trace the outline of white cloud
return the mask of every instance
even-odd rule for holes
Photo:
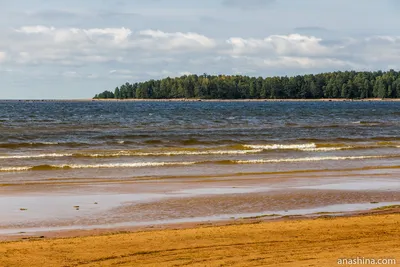
[[[143,44],[147,44],[151,43],[155,48],[163,50],[168,50],[187,49],[191,50],[196,49],[210,49],[215,47],[216,45],[215,41],[212,39],[200,34],[190,32],[186,33],[178,32],[172,33],[168,33],[161,31],[149,30],[139,31],[140,36],[151,37],[140,42]]]
[[[23,64],[36,64],[51,63],[65,65],[80,65],[88,63],[126,62],[130,62],[146,58],[151,61],[154,61],[154,57],[157,52],[162,53],[168,52],[173,53],[198,52],[210,50],[217,46],[214,40],[203,35],[195,33],[169,32],[146,30],[134,33],[129,28],[91,28],[87,29],[71,28],[57,28],[38,25],[36,26],[26,26],[16,29],[10,40],[8,40],[8,45],[16,62]],[[164,59],[162,62],[167,63]]]
[[[231,45],[232,49],[230,53],[234,55],[249,54],[264,52],[270,52],[275,53],[278,55],[306,55],[310,56],[328,54],[332,52],[332,50],[322,45],[321,44],[322,39],[311,36],[305,36],[298,34],[292,34],[290,35],[272,35],[263,39],[254,39],[232,38],[228,39],[227,43]]]
[[[330,49],[321,45],[320,42],[323,40],[312,36],[305,36],[297,34],[293,34],[289,35],[273,35],[266,39],[267,41],[271,43],[277,53],[281,55],[291,54],[312,55],[318,55],[330,53]]]
[[[237,37],[234,37],[227,40],[227,43],[231,45],[233,50],[229,51],[232,55],[251,54],[255,54],[260,52],[263,50],[272,50],[272,46],[267,42],[265,40],[255,39],[245,39]]]
[[[360,38],[329,40],[313,36],[299,34],[279,35],[270,35],[263,38],[250,38],[236,37],[215,39],[195,32],[169,32],[158,30],[144,30],[135,32],[128,28],[61,28],[37,25],[39,26],[25,26],[14,30],[13,35],[0,41],[0,49],[7,51],[7,62],[11,61],[23,65],[28,64],[47,65],[72,68],[78,66],[87,68],[83,73],[65,72],[59,69],[54,71],[68,78],[90,79],[99,78],[139,80],[150,78],[159,78],[167,76],[178,76],[191,73],[245,73],[253,75],[264,75],[272,72],[285,74],[288,70],[316,72],[330,70],[359,69],[385,69],[389,66],[397,66],[400,59],[400,36],[371,36],[367,38]],[[107,75],[92,75],[92,67],[104,68],[94,72]],[[5,53],[0,51],[0,62],[5,60]]]
[[[51,37],[55,43],[62,43],[74,41],[83,42],[94,42],[99,40],[103,37],[108,37],[116,43],[120,43],[126,41],[132,33],[131,29],[121,28],[95,28],[89,29],[69,28],[65,28],[57,29],[53,27],[48,27],[40,25],[35,26],[25,26],[15,30],[16,32],[24,34],[38,34],[47,35]]]
[[[48,27],[40,25],[36,25],[38,26],[24,26],[20,28],[15,30],[16,32],[28,34],[48,34],[55,31],[55,28],[53,27]]]

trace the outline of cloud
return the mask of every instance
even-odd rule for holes
[[[4,62],[5,61],[7,56],[5,52],[1,52],[0,50],[0,63]]]
[[[228,39],[226,42],[232,46],[230,53],[234,55],[255,54],[265,52],[274,53],[278,55],[305,55],[312,56],[331,53],[329,49],[321,44],[322,39],[317,38],[313,36],[305,36],[297,34],[293,34],[289,35],[272,35],[263,39],[254,39],[232,38]]]
[[[108,72],[108,77],[113,78],[111,79],[128,80],[136,80],[139,78],[140,74],[132,70],[126,69],[113,69]]]
[[[142,43],[148,43],[149,40],[152,45],[156,44],[157,49],[165,50],[186,49],[192,50],[193,49],[209,49],[213,48],[217,45],[214,40],[203,35],[191,32],[187,33],[177,32],[173,33],[169,33],[163,32],[159,30],[145,30],[138,33],[142,36],[149,37],[148,39],[142,41]]]
[[[80,42],[89,40],[93,42],[97,41],[101,41],[103,37],[107,38],[111,38],[115,43],[120,43],[126,41],[132,33],[131,29],[121,28],[102,28],[83,29],[75,28],[57,29],[53,27],[48,27],[40,25],[36,26],[25,26],[20,28],[15,31],[23,34],[39,34],[46,35],[55,42],[58,43],[72,42],[76,41]]]
[[[39,25],[19,27],[0,41],[0,50],[7,52],[7,61],[24,66],[35,64],[41,68],[49,66],[48,72],[54,72],[66,79],[112,79],[126,81],[144,80],[149,78],[161,78],[167,76],[179,76],[185,73],[241,73],[251,75],[265,75],[265,73],[288,74],[304,71],[313,72],[353,69],[385,69],[391,66],[398,66],[400,59],[400,37],[387,35],[351,38],[328,39],[307,34],[268,35],[262,38],[246,38],[242,37],[214,38],[195,32],[172,32],[149,29],[138,31],[123,27],[117,28],[108,27],[102,28],[62,28]],[[5,60],[5,52],[0,54],[0,62]],[[52,70],[53,66],[63,69]]]
[[[53,62],[65,65],[88,63],[101,63],[115,61],[123,62],[133,56],[145,57],[151,55],[168,52],[173,53],[180,53],[201,51],[208,50],[215,48],[216,44],[213,39],[197,33],[190,32],[186,33],[180,32],[165,32],[158,30],[146,30],[135,32],[128,28],[91,28],[87,29],[75,28],[58,28],[40,25],[34,26],[24,26],[14,30],[14,34],[13,39],[9,40],[9,46],[13,53],[14,57],[17,62],[26,64],[29,63],[36,64]]]
[[[248,38],[229,38],[226,42],[231,48],[224,50],[225,54],[233,58],[238,64],[233,63],[235,70],[239,69],[266,70],[281,70],[285,72],[296,70],[310,70],[310,72],[317,72],[333,70],[366,70],[396,68],[394,66],[400,67],[400,36],[371,36],[367,38],[347,38],[332,40],[297,34],[291,34],[289,35],[274,35],[268,36],[262,39]]]
[[[238,8],[247,10],[250,9],[264,8],[265,7],[276,2],[278,0],[245,0],[247,1],[241,0],[223,0],[222,3],[223,6],[231,8]]]
[[[55,28],[53,27],[48,27],[40,25],[36,25],[38,26],[25,26],[15,30],[19,33],[32,34],[48,34],[55,31]]]

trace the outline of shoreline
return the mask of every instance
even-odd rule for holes
[[[339,99],[335,98],[331,99],[196,99],[188,98],[166,99],[93,99],[87,98],[89,99],[0,99],[0,102],[399,102],[400,98],[388,99],[375,98],[359,99]]]
[[[320,171],[311,173],[302,172],[295,175],[291,173],[275,174],[252,174],[236,176],[212,176],[208,178],[182,177],[177,180],[171,177],[121,180],[121,181],[106,180],[102,181],[69,179],[32,180],[27,184],[18,184],[0,186],[0,213],[8,215],[0,219],[0,240],[9,237],[19,238],[24,235],[35,235],[39,233],[46,236],[60,232],[81,231],[85,232],[94,230],[108,232],[118,229],[135,229],[162,228],[166,225],[207,224],[239,222],[244,218],[262,218],[270,220],[295,216],[314,217],[319,214],[332,215],[355,213],[359,211],[400,204],[400,189],[395,174],[382,174],[380,170],[361,173],[357,170],[336,172]]]
[[[219,227],[247,225],[262,223],[271,224],[283,222],[289,222],[310,221],[322,219],[338,219],[355,218],[373,216],[400,215],[400,205],[394,204],[389,206],[381,205],[376,208],[352,211],[332,212],[317,212],[309,214],[294,214],[282,216],[276,216],[273,214],[267,214],[256,216],[238,218],[234,218],[223,220],[175,222],[168,222],[160,224],[154,224],[130,226],[117,226],[113,227],[97,228],[96,227],[87,229],[82,228],[72,229],[48,230],[29,232],[31,233],[24,232],[22,228],[18,234],[0,234],[0,245],[3,243],[34,239],[39,236],[42,239],[57,239],[115,235],[119,233],[126,233],[130,234],[146,232],[151,232],[171,230],[180,230],[197,229],[213,227]]]

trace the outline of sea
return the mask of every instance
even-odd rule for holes
[[[1,101],[0,106],[0,185],[64,179],[94,179],[139,180],[144,177],[172,177],[178,179],[182,177],[201,177],[237,175],[249,173],[292,173],[316,170],[345,170],[400,169],[400,102],[369,101],[299,102],[257,102],[156,101],[109,102],[100,101]]]

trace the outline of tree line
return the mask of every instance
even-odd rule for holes
[[[162,99],[185,98],[214,99],[308,99],[331,98],[364,99],[362,98],[400,98],[400,72],[391,70],[386,72],[379,71],[373,72],[359,72],[353,71],[324,73],[318,74],[301,75],[290,77],[253,77],[238,75],[210,75],[206,74],[200,75],[186,75],[175,78],[168,78],[135,83],[126,83],[117,88],[113,91],[105,91],[96,95],[94,99]]]

